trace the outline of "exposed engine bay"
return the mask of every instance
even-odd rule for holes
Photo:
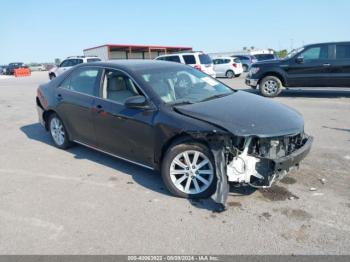
[[[229,182],[245,183],[258,188],[263,188],[270,187],[276,181],[281,179],[294,168],[298,168],[299,162],[293,157],[293,162],[289,158],[290,166],[282,162],[299,149],[303,147],[310,138],[304,134],[297,134],[288,136],[268,138],[251,137],[243,138],[232,138],[232,145],[227,153],[227,170],[226,170]]]

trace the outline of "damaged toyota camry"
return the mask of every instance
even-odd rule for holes
[[[212,196],[216,202],[225,203],[228,191],[228,183],[232,182],[250,185],[254,187],[269,187],[299,165],[309,152],[312,144],[312,137],[304,133],[304,122],[302,116],[291,108],[256,95],[241,91],[233,90],[215,79],[189,66],[170,62],[137,60],[102,62],[78,65],[46,84],[41,85],[37,91],[36,104],[40,122],[49,132],[55,145],[63,150],[75,143],[80,144],[144,167],[159,171],[168,190],[176,196],[188,198],[205,198]]]

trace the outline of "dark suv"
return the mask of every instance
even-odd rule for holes
[[[297,87],[350,87],[350,42],[335,42],[333,43],[327,43],[307,45],[298,49],[294,50],[285,58],[281,60],[266,61],[253,64],[250,69],[246,79],[246,84],[254,88],[258,87],[262,95],[269,97],[277,96],[281,91],[282,87],[288,88]]]
[[[14,70],[17,69],[21,68],[25,68],[27,67],[24,63],[20,62],[14,62],[16,63],[11,63],[7,66],[6,70],[6,74],[8,75],[12,75],[14,74]]]

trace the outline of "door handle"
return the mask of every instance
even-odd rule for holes
[[[58,101],[61,101],[63,98],[61,94],[57,94],[56,98],[57,98]]]
[[[325,63],[324,65],[323,63],[323,66],[328,67],[331,65],[329,63]]]

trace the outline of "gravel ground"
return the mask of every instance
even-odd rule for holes
[[[173,197],[165,190],[159,175],[153,172],[77,145],[65,152],[54,147],[48,135],[37,122],[35,107],[35,95],[38,84],[47,81],[47,72],[34,72],[31,77],[0,79],[0,131],[0,254],[187,254],[350,254],[350,90],[328,90],[287,91],[275,100],[293,107],[304,115],[307,132],[315,137],[312,151],[299,169],[269,190],[253,190],[247,187],[241,188],[232,187],[225,212],[217,213],[209,200],[190,201]],[[231,80],[221,79],[230,86],[255,93],[252,89],[245,87],[243,77]],[[309,191],[312,186],[317,191]]]

